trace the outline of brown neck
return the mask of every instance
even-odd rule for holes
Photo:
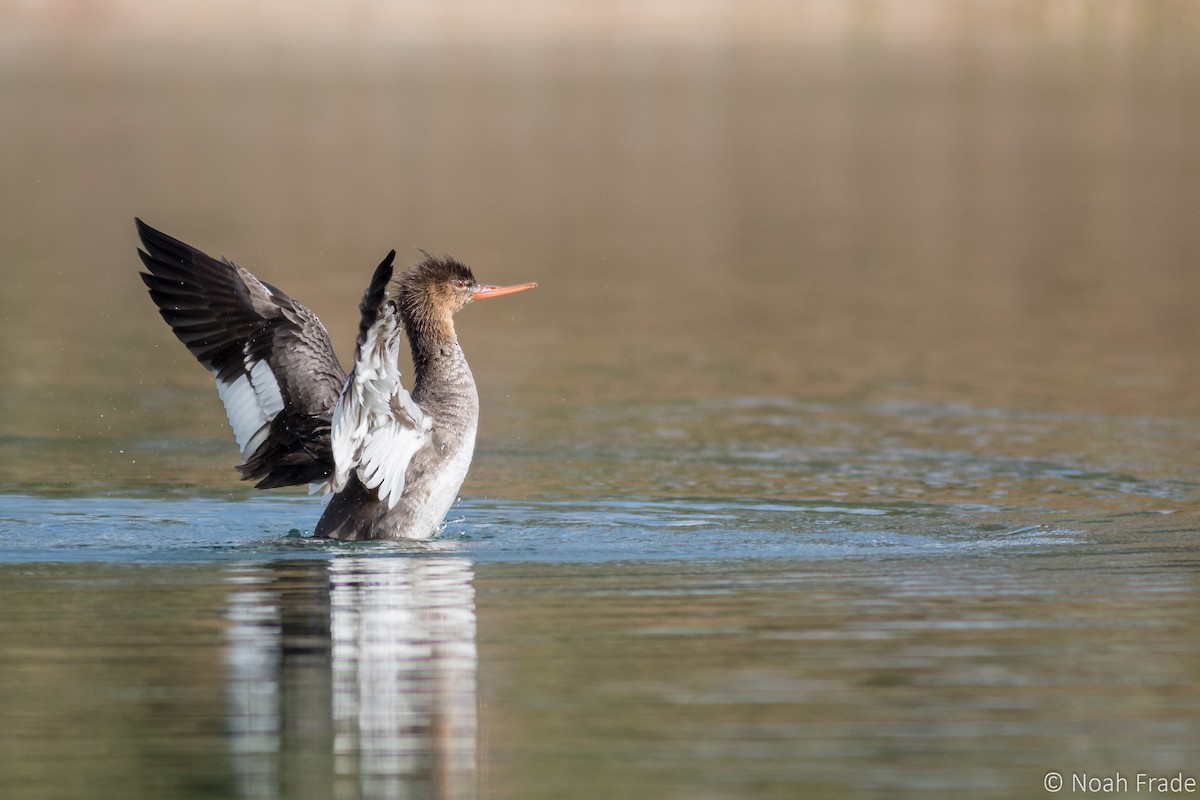
[[[412,394],[414,401],[429,410],[436,407],[441,415],[469,417],[477,412],[477,395],[473,378],[457,339],[452,319],[449,314],[434,315],[427,306],[405,307],[402,303],[402,320],[410,345],[415,373]]]
[[[458,346],[451,314],[437,309],[423,292],[414,292],[410,294],[403,294],[398,298],[401,321],[409,341],[418,380],[443,351]]]

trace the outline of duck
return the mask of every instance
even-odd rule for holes
[[[143,281],[162,318],[182,344],[212,374],[241,455],[240,476],[260,489],[308,485],[310,490],[331,495],[312,533],[315,538],[354,541],[385,539],[428,539],[438,533],[459,492],[473,459],[480,409],[477,387],[455,331],[453,316],[473,301],[506,296],[537,287],[533,282],[502,286],[478,283],[469,267],[452,257],[420,251],[421,259],[394,277],[395,249],[377,266],[363,295],[354,361],[347,374],[336,356],[326,328],[309,308],[229,259],[213,257],[138,220],[136,224]],[[399,360],[403,336],[408,341],[414,373],[411,392],[403,386]]]

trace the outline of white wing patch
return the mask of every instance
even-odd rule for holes
[[[368,488],[373,489],[389,509],[394,508],[403,493],[407,470],[413,456],[431,438],[432,420],[413,401],[401,384],[398,361],[400,340],[398,323],[393,304],[388,303],[377,321],[368,331],[354,367],[341,392],[333,414],[331,436],[335,467],[332,482],[334,491],[343,490],[353,471]]]
[[[268,438],[271,420],[285,407],[278,383],[268,363],[260,360],[252,361],[247,356],[244,363],[245,371],[230,382],[217,381],[218,394],[223,404],[245,463]]]

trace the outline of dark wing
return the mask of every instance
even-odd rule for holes
[[[218,391],[242,453],[241,478],[258,481],[258,489],[327,481],[333,470],[330,430],[331,414],[346,377],[322,324],[307,307],[227,259],[215,259],[138,221],[136,226],[145,249],[138,252],[148,272],[140,274],[166,323],[201,364],[214,373]]]

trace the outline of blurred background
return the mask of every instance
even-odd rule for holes
[[[51,449],[170,433],[225,441],[222,409],[195,391],[209,382],[158,320],[136,277],[134,215],[210,253],[226,255],[299,298],[322,316],[343,359],[350,355],[359,297],[372,268],[390,247],[415,258],[417,246],[458,256],[489,282],[539,280],[539,292],[464,312],[458,327],[484,394],[484,440],[602,402],[626,406],[709,397],[859,397],[952,402],[1035,410],[1195,415],[1198,401],[1198,243],[1200,9],[1186,1],[1060,0],[568,3],[266,2],[7,1],[0,5],[0,270],[0,426],[13,462],[13,436],[38,437]],[[44,478],[144,480],[114,447],[59,461]]]

